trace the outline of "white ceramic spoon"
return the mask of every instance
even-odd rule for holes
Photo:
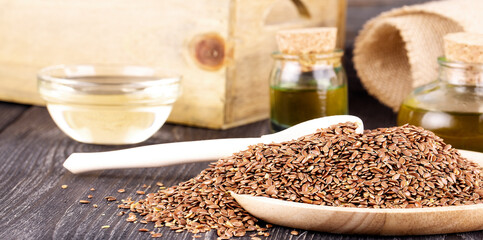
[[[325,232],[351,234],[392,235],[418,235],[441,234],[483,230],[483,204],[446,207],[401,209],[385,209],[353,208],[322,206],[310,204],[298,203],[270,198],[236,194],[231,191],[232,195],[240,205],[252,215],[269,223],[295,228]],[[462,155],[483,167],[483,153],[460,150]]]
[[[187,163],[216,160],[223,157],[245,149],[250,145],[261,143],[281,142],[290,140],[313,133],[318,129],[325,128],[338,123],[349,122],[356,122],[358,125],[357,132],[363,133],[363,124],[361,119],[355,116],[347,115],[339,115],[310,120],[296,125],[277,133],[262,136],[259,138],[240,138],[208,140],[170,143],[160,144],[106,152],[88,153],[73,153],[65,161],[63,166],[74,174],[92,171],[110,169],[137,168],[157,167]]]

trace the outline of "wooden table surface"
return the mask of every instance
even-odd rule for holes
[[[4,102],[0,102],[0,162],[2,166],[0,173],[0,239],[151,239],[150,234],[137,231],[144,225],[126,222],[126,216],[120,217],[116,215],[120,211],[115,202],[109,204],[103,197],[112,196],[122,199],[131,196],[136,200],[142,197],[135,194],[136,190],[151,191],[143,188],[143,184],[154,186],[158,181],[170,186],[192,178],[208,166],[208,163],[200,163],[148,169],[112,170],[79,175],[72,174],[62,167],[63,162],[72,152],[90,152],[112,150],[126,147],[101,146],[78,143],[64,135],[54,124],[45,108]],[[167,124],[148,141],[138,145],[194,140],[234,137],[254,137],[269,133],[268,120],[223,131],[195,128],[177,125]],[[395,114],[367,94],[356,80],[354,73],[349,68],[350,88],[350,113],[362,118],[367,128],[385,127],[395,125]],[[294,229],[274,226],[269,232],[271,237],[261,239],[369,239],[382,237],[372,236],[339,235],[299,230],[300,235],[294,236],[289,233]],[[402,237],[383,237],[386,239],[483,239],[483,231],[445,235]],[[160,228],[163,235],[162,239],[193,239],[192,234],[186,232],[176,233],[166,228]],[[216,233],[212,231],[196,239],[216,239]],[[94,195],[90,204],[80,205],[79,200],[86,199],[89,194]],[[120,188],[126,189],[126,193],[117,193]],[[153,229],[153,225],[148,225],[147,229]],[[69,185],[64,190],[61,185]],[[97,204],[99,208],[94,208],[92,204]],[[247,236],[240,239],[251,239]]]

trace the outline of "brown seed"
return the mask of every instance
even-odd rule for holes
[[[277,195],[278,191],[277,191],[275,186],[273,185],[271,185],[271,186],[267,188],[266,193],[269,195]]]
[[[152,233],[151,236],[153,238],[159,238],[163,236],[163,234],[161,233]],[[200,235],[199,237],[201,237]]]
[[[120,193],[124,193],[125,191],[125,189],[118,189],[117,192]]]
[[[104,198],[108,201],[116,201],[117,200],[116,197],[112,196],[108,196]]]
[[[93,197],[93,195],[88,195],[87,198],[92,199]]]
[[[143,195],[146,193],[144,191],[140,190],[139,190],[135,192],[139,195]]]
[[[297,235],[300,233],[298,231],[294,230],[289,233],[292,235]]]
[[[149,232],[149,230],[145,228],[141,228],[137,230],[140,232]]]
[[[129,216],[126,220],[126,221],[131,222],[133,222],[137,220],[137,218],[135,214],[133,213],[129,213]]]
[[[88,204],[91,202],[88,200],[79,200],[79,203],[84,204]]]
[[[95,188],[91,188],[90,191],[95,191],[96,189]]]
[[[61,185],[61,188],[64,189],[68,188],[68,185]]]

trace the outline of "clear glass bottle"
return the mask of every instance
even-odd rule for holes
[[[275,62],[270,78],[270,114],[271,128],[274,132],[283,130],[289,127],[304,121],[320,117],[334,115],[348,114],[348,101],[347,78],[341,63],[341,59],[343,55],[343,51],[337,50],[329,53],[319,54],[295,55],[276,53],[272,54]]]
[[[400,125],[408,123],[414,125],[420,126],[433,132],[444,139],[448,143],[457,148],[483,152],[483,64],[466,63],[449,61],[444,58],[439,58],[439,80],[416,89],[405,99],[399,111],[398,118],[398,124]]]

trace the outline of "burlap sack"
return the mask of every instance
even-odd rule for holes
[[[437,58],[443,55],[443,36],[448,33],[463,31],[483,33],[483,0],[450,0],[431,2],[419,5],[407,6],[383,13],[367,22],[356,39],[354,53],[354,65],[363,84],[370,94],[374,96],[386,105],[397,111],[402,101],[414,88],[437,79]]]

